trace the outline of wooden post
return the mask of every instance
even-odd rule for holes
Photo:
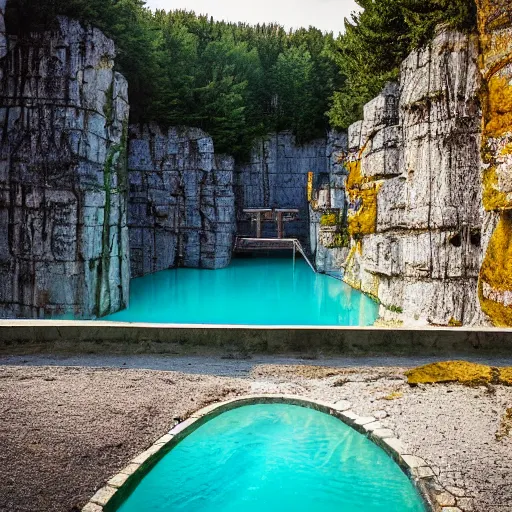
[[[281,212],[277,212],[278,233],[278,238],[281,239],[283,238],[284,231],[283,226],[283,213]]]
[[[259,212],[257,214],[257,238],[261,238],[262,234],[262,214],[263,213]]]

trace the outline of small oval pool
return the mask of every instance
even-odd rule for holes
[[[166,511],[209,512],[317,512],[426,512],[422,499],[409,479],[386,453],[365,437],[330,415],[294,405],[266,404],[245,406],[225,413],[207,422],[183,440],[157,463],[119,508],[117,512],[162,512]]]

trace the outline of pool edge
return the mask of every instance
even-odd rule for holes
[[[485,329],[465,328],[445,328],[433,327],[426,329],[415,327],[391,328],[360,327],[291,326],[178,325],[134,324],[82,321],[0,320],[0,356],[45,351],[71,353],[120,353],[124,354],[143,353],[180,355],[200,350],[220,351],[235,350],[248,354],[311,353],[321,351],[328,354],[356,354],[381,353],[389,355],[419,355],[498,353],[509,354],[512,349],[512,329],[489,328]]]
[[[266,395],[247,395],[211,404],[198,410],[187,419],[175,426],[146,450],[133,459],[121,472],[109,479],[106,485],[98,490],[87,504],[83,507],[82,512],[111,512],[117,508],[140,481],[154,466],[161,459],[182,440],[210,420],[227,411],[249,405],[272,403],[295,405],[316,410],[337,418],[350,427],[362,434],[385,451],[393,459],[412,482],[422,497],[428,509],[433,512],[464,512],[458,507],[444,505],[456,500],[455,496],[447,496],[448,492],[437,486],[433,469],[422,458],[412,455],[390,429],[374,428],[378,422],[376,418],[359,416],[351,410],[351,404],[345,400],[335,404],[293,395],[275,394]]]

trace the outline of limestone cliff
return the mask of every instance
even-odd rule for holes
[[[481,53],[480,66],[484,84],[482,96],[483,117],[482,130],[482,152],[484,224],[483,233],[484,258],[480,274],[479,289],[479,296],[482,308],[496,326],[512,326],[512,7],[509,0],[478,0],[479,29]]]
[[[479,103],[478,41],[476,37],[442,30],[428,47],[414,52],[403,62],[400,84],[391,84],[374,100],[365,106],[364,119],[349,128],[349,154],[345,161],[348,170],[347,193],[349,200],[348,228],[352,239],[352,248],[346,263],[345,281],[381,301],[381,314],[386,318],[401,314],[402,318],[443,325],[469,324],[478,314],[477,282],[481,258],[480,110]]]
[[[235,222],[235,208],[233,184],[234,160],[230,157],[215,154],[212,138],[199,129],[170,129],[164,133],[156,126],[137,127],[130,127],[129,157],[129,181],[130,185],[129,212],[130,244],[132,278],[178,266],[212,269],[227,267],[231,260]]]
[[[18,39],[3,37],[3,20],[0,24],[0,125],[1,133],[0,156],[0,315],[5,317],[39,317],[69,313],[85,317],[100,316],[119,310],[127,304],[129,287],[128,230],[126,221],[127,185],[125,153],[128,117],[127,81],[114,68],[115,49],[113,42],[96,29],[82,26],[76,21],[60,18],[54,31],[31,34]],[[0,3],[0,10],[5,6],[5,0]]]
[[[310,204],[310,238],[311,250],[315,257],[315,264],[318,272],[339,272],[348,255],[349,239],[346,227],[347,198],[345,192],[348,173],[342,162],[347,152],[347,135],[335,132],[330,132],[327,139],[326,154],[328,161],[328,174],[318,176],[314,185],[314,189]]]

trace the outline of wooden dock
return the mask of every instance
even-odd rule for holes
[[[311,262],[298,239],[292,238],[250,238],[237,236],[235,242],[234,253],[245,253],[263,251],[272,251],[293,250],[293,261],[295,262],[297,251],[303,257],[311,269],[316,273],[316,270],[314,266]]]

